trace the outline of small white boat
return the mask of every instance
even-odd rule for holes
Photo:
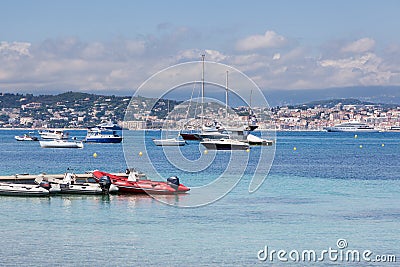
[[[17,196],[48,196],[50,192],[47,188],[45,188],[39,184],[28,184],[6,183],[0,183],[0,195]]]
[[[68,139],[69,137],[69,136],[68,132],[64,132],[63,130],[56,130],[50,129],[48,130],[39,130],[38,132],[42,139]]]
[[[36,137],[32,135],[26,134],[25,134],[21,136],[15,136],[15,139],[18,141],[38,141],[40,140]]]
[[[166,139],[153,139],[154,144],[157,146],[184,146],[186,144],[185,140],[180,140],[177,138],[168,138]]]
[[[179,133],[177,137],[173,138],[169,138],[168,135],[168,130],[166,130],[166,138],[162,138],[158,139],[153,138],[153,141],[156,146],[183,146],[187,143],[185,142],[187,141],[179,139]],[[169,114],[170,107],[169,106],[169,99],[168,102],[167,114]]]
[[[248,134],[247,137],[247,142],[251,145],[258,145],[267,146],[271,146],[273,145],[273,141],[271,140],[266,140],[252,134]]]
[[[83,148],[84,146],[82,141],[75,141],[57,140],[51,140],[49,141],[39,141],[41,147],[44,148]]]
[[[111,179],[106,177],[100,179],[99,183],[88,183],[90,182],[78,183],[76,180],[76,176],[72,173],[65,173],[63,180],[61,180],[54,178],[46,178],[46,182],[50,183],[51,187],[50,193],[73,194],[88,194],[92,195],[96,194],[100,194],[117,193],[118,191],[118,187],[112,184]],[[40,176],[35,179],[35,183],[40,183],[43,181],[43,177]]]
[[[199,142],[209,150],[246,150],[250,148],[249,144],[246,143],[241,141],[230,139],[222,139],[218,140],[206,140]]]

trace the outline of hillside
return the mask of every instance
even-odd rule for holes
[[[299,105],[304,103],[308,103],[313,101],[335,99],[356,99],[367,102],[400,105],[400,86],[369,86],[367,87],[348,87],[340,88],[318,89],[294,90],[263,90],[263,91],[268,102],[271,107],[278,106],[295,105]]]
[[[373,106],[383,108],[395,108],[399,106],[399,105],[394,104],[376,103],[350,98],[345,99],[341,98],[343,99],[334,99],[322,100],[312,101],[307,103],[295,105],[288,105],[288,107],[292,108],[296,108],[300,109],[309,108],[321,107],[326,108],[332,108],[337,105],[339,104],[346,105],[369,106]]]

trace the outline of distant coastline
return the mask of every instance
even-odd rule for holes
[[[84,130],[106,121],[116,123],[125,129],[135,130],[152,129],[159,129],[167,126],[172,129],[183,129],[188,120],[188,104],[183,104],[179,101],[164,99],[153,99],[138,96],[134,98],[98,95],[84,93],[68,92],[63,94],[38,96],[6,93],[0,93],[0,129],[19,129],[23,130],[56,129]],[[208,104],[204,110],[204,116],[210,121],[226,122],[229,127],[233,125],[246,124],[251,116],[255,115],[260,130],[274,129],[276,131],[322,131],[326,127],[350,121],[358,121],[383,131],[393,126],[400,126],[400,105],[372,103],[355,99],[331,99],[310,102],[304,104],[270,107],[250,107],[246,106],[230,107],[232,114],[225,118],[225,112],[221,113],[221,106]],[[189,118],[200,117],[194,109]],[[125,117],[127,108],[129,112],[129,121]],[[168,116],[173,110],[173,116]],[[198,120],[196,127],[200,125]]]

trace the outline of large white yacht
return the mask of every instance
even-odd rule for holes
[[[329,132],[379,132],[379,130],[364,123],[356,122],[347,122],[339,124],[338,124],[331,127],[325,127],[324,129]]]

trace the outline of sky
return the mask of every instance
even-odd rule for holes
[[[126,1],[122,0],[106,1],[2,0],[0,11],[0,92],[49,93],[76,91],[125,95],[135,90],[152,75],[176,64],[202,60],[200,55],[205,54],[206,61],[229,65],[247,75],[263,90],[319,89],[351,86],[400,85],[400,16],[400,2],[393,0],[352,0],[256,1],[211,1],[207,0],[199,1]]]

